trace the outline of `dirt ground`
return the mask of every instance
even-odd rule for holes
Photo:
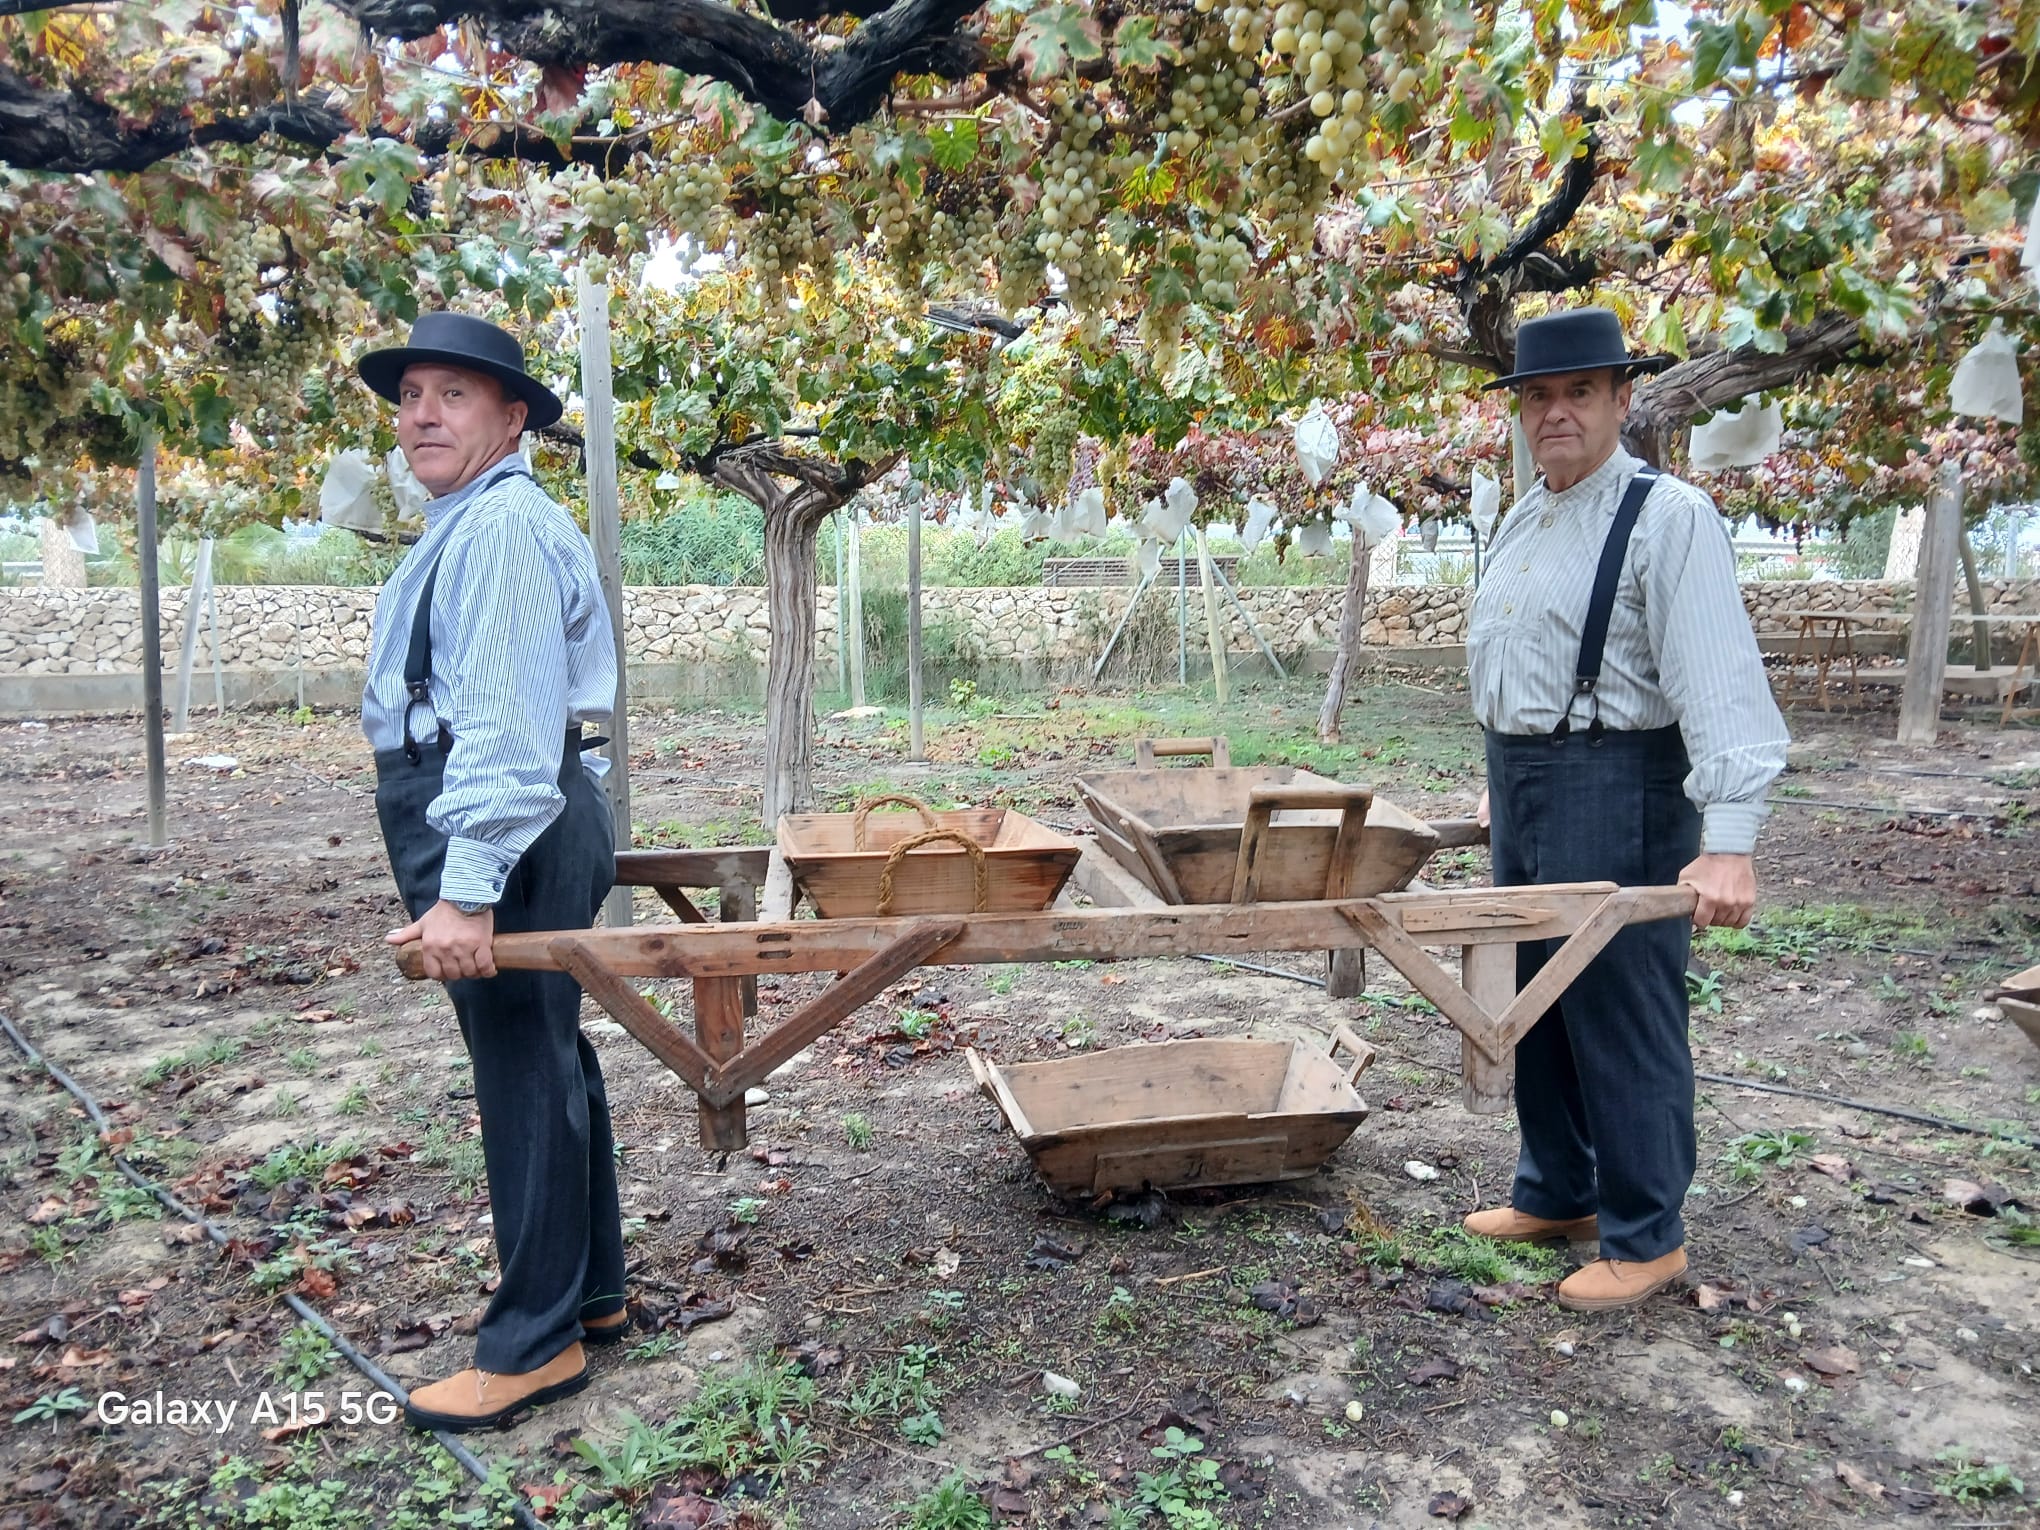
[[[579,1397],[471,1442],[499,1483],[563,1524],[865,1526],[1752,1526],[2023,1522],[2040,1496],[2040,1153],[2040,1054],[1985,1001],[1998,978],[2040,957],[2040,733],[1965,720],[1931,749],[1898,749],[1890,715],[1802,714],[1759,861],[1766,902],[1755,931],[1702,946],[1692,1037],[1702,1083],[1687,1289],[1627,1314],[1587,1319],[1554,1306],[1549,1284],[1593,1251],[1507,1251],[1455,1233],[1465,1211],[1507,1198],[1513,1123],[1459,1107],[1456,1033],[1377,962],[1364,999],[1333,1002],[1313,985],[1196,961],[926,970],[796,1059],[751,1112],[753,1150],[722,1162],[698,1148],[692,1096],[591,1003],[585,1012],[615,1103],[638,1327]],[[471,1089],[444,995],[395,975],[380,939],[399,920],[353,718],[232,717],[172,742],[171,846],[144,849],[140,734],[131,718],[0,725],[0,1011],[106,1104],[118,1149],[232,1234],[221,1252],[124,1185],[73,1101],[0,1041],[0,1526],[504,1524],[433,1446],[367,1414],[368,1385],[280,1303],[294,1290],[406,1384],[464,1367],[493,1261]],[[1190,1036],[1323,1039],[1341,1020],[1384,1050],[1362,1089],[1375,1113],[1314,1179],[1090,1209],[1057,1201],[968,1077],[962,1044],[1011,1062]],[[1316,699],[1304,685],[1248,690],[1220,717],[1194,694],[1053,694],[972,700],[935,718],[929,766],[909,766],[897,721],[826,723],[818,759],[832,804],[884,787],[1082,824],[1071,778],[1128,759],[1134,733],[1230,732],[1237,760],[1284,759],[1360,780],[1430,818],[1471,811],[1478,740],[1452,683],[1374,676],[1338,751],[1309,742]],[[640,844],[756,843],[756,716],[706,710],[635,715],[632,770]],[[1934,1125],[1751,1087],[1766,1083],[1941,1117]],[[1433,881],[1482,882],[1485,858],[1471,851],[1434,862]],[[815,990],[791,978],[763,985],[763,1020]],[[187,1407],[107,1418],[109,1394]],[[1322,958],[1272,955],[1266,965],[1321,976]]]

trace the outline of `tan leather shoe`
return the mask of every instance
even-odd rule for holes
[[[1475,1212],[1464,1218],[1462,1226],[1469,1232],[1498,1241],[1546,1242],[1559,1241],[1595,1241],[1598,1237],[1598,1224],[1595,1216],[1564,1220],[1551,1220],[1534,1217],[1508,1206],[1502,1206]]]
[[[560,1399],[582,1390],[589,1380],[581,1344],[573,1343],[537,1370],[508,1376],[471,1369],[412,1391],[405,1409],[406,1422],[416,1428],[462,1432],[498,1426],[525,1408]]]
[[[1578,1311],[1612,1310],[1636,1305],[1683,1276],[1689,1264],[1682,1246],[1654,1260],[1640,1263],[1601,1259],[1585,1266],[1560,1283],[1557,1298],[1561,1307]]]
[[[630,1323],[628,1311],[624,1310],[600,1317],[584,1318],[581,1324],[583,1331],[583,1342],[601,1345],[611,1345],[621,1342],[629,1333]]]

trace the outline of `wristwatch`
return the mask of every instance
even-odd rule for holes
[[[488,902],[472,902],[457,900],[450,900],[461,914],[471,917],[492,909],[493,904]]]

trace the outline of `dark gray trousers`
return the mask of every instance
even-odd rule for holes
[[[479,1109],[500,1281],[478,1329],[474,1364],[483,1371],[509,1375],[535,1370],[579,1339],[581,1319],[622,1311],[625,1265],[609,1112],[597,1055],[579,1030],[581,987],[567,974],[511,971],[447,985],[470,1058]],[[494,911],[496,934],[591,926],[615,874],[612,817],[602,791],[584,770],[577,747],[563,754],[559,783],[566,799],[562,813],[519,860]],[[424,818],[441,786],[445,757],[435,745],[424,745],[419,764],[409,763],[401,749],[377,753],[377,812],[400,893],[414,919],[437,903],[446,841]]]
[[[1637,1262],[1658,1258],[1684,1243],[1681,1207],[1695,1170],[1694,1083],[1684,976],[1692,941],[1689,921],[1673,919],[1632,926],[1619,933],[1518,1045],[1515,1096],[1522,1144],[1511,1203],[1532,1216],[1564,1220],[1598,1213],[1602,1257]],[[1579,731],[1566,738],[1487,734],[1493,877],[1497,886],[1600,880],[1627,885],[1670,885],[1699,852],[1700,814],[1682,792],[1689,760],[1675,727],[1647,732],[1609,733],[1595,746]],[[1528,983],[1562,942],[1518,945],[1518,988]]]

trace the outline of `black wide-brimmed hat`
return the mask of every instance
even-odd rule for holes
[[[1526,322],[1517,330],[1515,371],[1484,385],[1483,391],[1491,391],[1543,376],[1608,369],[1624,373],[1655,372],[1671,364],[1672,356],[1632,356],[1628,351],[1618,318],[1610,309],[1581,308]]]
[[[556,422],[563,413],[563,404],[552,392],[526,372],[523,348],[514,336],[486,320],[451,312],[432,312],[419,315],[406,345],[368,352],[359,358],[356,371],[373,392],[393,403],[399,402],[399,385],[405,370],[412,365],[435,364],[467,369],[494,377],[527,406],[526,429],[539,430]]]

